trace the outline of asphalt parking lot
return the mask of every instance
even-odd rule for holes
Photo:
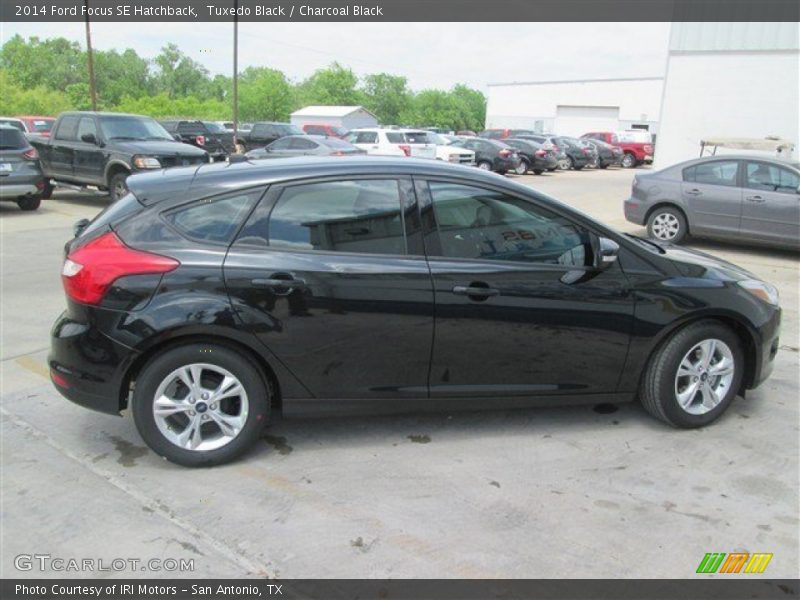
[[[105,196],[59,192],[36,213],[22,213],[13,202],[0,203],[0,236],[2,240],[2,382],[0,398],[2,437],[2,577],[60,576],[60,572],[17,571],[13,558],[21,554],[47,554],[61,558],[128,559],[193,559],[195,577],[267,576],[284,578],[403,577],[434,578],[606,577],[690,578],[706,552],[773,552],[765,577],[794,578],[800,575],[799,439],[798,254],[693,240],[688,244],[741,265],[780,287],[784,312],[782,342],[774,373],[762,387],[735,402],[723,418],[709,429],[676,431],[648,417],[638,404],[629,405],[415,416],[287,420],[273,424],[256,450],[235,464],[208,470],[189,470],[169,464],[145,448],[130,417],[116,418],[84,410],[62,399],[49,384],[45,362],[51,324],[65,305],[59,275],[63,246],[76,219],[93,216],[109,202]],[[642,233],[642,229],[625,221],[621,209],[635,171],[610,169],[516,177],[622,230]],[[70,572],[71,576],[173,576],[174,571]]]

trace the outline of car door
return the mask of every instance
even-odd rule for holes
[[[74,150],[79,120],[79,116],[75,115],[65,115],[61,119],[57,130],[54,135],[50,144],[51,149],[50,156],[50,170],[49,175],[57,179],[59,178],[72,179],[74,174]]]
[[[740,228],[742,205],[742,195],[738,180],[739,160],[718,159],[699,163],[684,169],[681,191],[683,205],[687,207],[690,232],[698,234],[719,235],[737,234]]]
[[[744,237],[757,241],[785,244],[796,247],[800,245],[800,177],[797,172],[789,168],[765,161],[749,160],[744,163],[744,183],[740,234]]]
[[[270,158],[278,158],[292,156],[292,152],[290,149],[292,138],[286,137],[274,141],[265,148],[265,157]]]
[[[422,246],[419,219],[410,179],[380,176],[314,180],[271,187],[237,237],[225,261],[225,279],[234,310],[241,321],[303,383],[314,398],[427,398],[427,380],[433,332],[433,289]]]
[[[82,181],[100,184],[105,183],[104,178],[105,161],[102,148],[99,146],[100,140],[96,120],[91,116],[82,116],[79,121],[74,149],[74,173],[76,178]]]
[[[423,206],[423,224],[434,227],[424,232],[435,293],[435,332],[429,385],[431,397],[461,396],[465,397],[526,396],[614,392],[625,361],[633,319],[634,301],[627,289],[627,281],[618,263],[603,272],[584,265],[591,260],[592,233],[575,221],[495,186],[440,179],[417,183],[418,198]]]

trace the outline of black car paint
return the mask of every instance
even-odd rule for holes
[[[520,165],[520,158],[516,150],[501,141],[487,138],[473,137],[475,138],[466,138],[453,142],[452,146],[465,148],[475,152],[475,164],[479,165],[483,162],[488,162],[491,166],[491,171],[501,174],[514,170]],[[503,150],[507,150],[512,153],[509,157],[504,157],[499,154]]]
[[[53,328],[49,368],[67,378],[71,385],[58,391],[78,404],[114,415],[126,407],[130,384],[146,360],[164,346],[191,340],[216,341],[238,349],[264,368],[287,414],[306,407],[337,412],[375,400],[368,410],[402,411],[433,408],[447,401],[450,407],[476,408],[633,399],[650,355],[670,333],[688,322],[710,316],[725,321],[741,335],[748,363],[743,388],[754,388],[770,371],[778,343],[780,309],[762,303],[733,282],[751,275],[709,255],[671,247],[658,249],[615,232],[565,205],[497,175],[435,161],[377,158],[306,159],[210,165],[131,177],[129,209],[99,222],[66,246],[67,253],[112,228],[128,245],[177,258],[182,266],[163,276],[132,277],[117,281],[101,306],[91,307],[71,302]],[[406,213],[409,254],[397,256],[258,249],[232,244],[198,244],[176,233],[159,215],[175,206],[217,194],[224,185],[264,193],[256,209],[268,210],[284,184],[300,181],[376,176],[397,178],[410,205]],[[619,244],[619,260],[608,269],[442,258],[425,180],[429,179],[479,185],[538,203]],[[451,293],[453,286],[489,281],[502,295],[480,301]],[[303,280],[273,293],[251,283],[264,276]]]
[[[278,122],[255,122],[250,130],[240,130],[236,132],[236,140],[245,150],[251,150],[255,148],[263,147],[282,137],[290,135],[304,135],[303,131],[291,124]]]
[[[514,138],[510,138],[503,141],[516,150],[522,159],[528,163],[530,170],[538,172],[556,168],[558,164],[558,160],[556,154],[553,150],[544,149],[541,144],[530,140]],[[544,150],[547,154],[542,157],[535,153],[540,150]]]
[[[232,132],[212,132],[204,122],[197,120],[170,120],[159,122],[168,132],[178,137],[181,142],[195,146],[207,152],[213,161],[223,160],[235,151],[234,136]],[[203,139],[203,144],[198,143],[201,135]]]

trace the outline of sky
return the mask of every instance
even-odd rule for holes
[[[538,81],[625,77],[664,76],[670,23],[239,23],[239,57],[240,71],[249,66],[266,66],[282,70],[290,79],[298,81],[336,60],[359,74],[385,72],[406,76],[412,89],[447,88],[462,82],[486,92],[487,84],[517,81]],[[133,48],[143,57],[153,58],[164,44],[173,42],[212,73],[230,74],[232,67],[232,25],[216,23],[96,23],[92,24],[93,45],[102,50]],[[62,36],[85,45],[84,23],[3,23],[2,42],[14,35],[47,37]]]

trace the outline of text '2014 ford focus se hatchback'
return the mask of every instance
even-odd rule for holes
[[[130,177],[129,194],[102,213],[67,244],[63,273],[68,308],[52,329],[51,377],[59,392],[80,405],[114,415],[129,407],[141,436],[155,452],[183,466],[213,465],[235,458],[257,440],[276,411],[342,411],[367,404],[375,411],[411,411],[434,407],[493,408],[639,399],[652,415],[676,427],[702,427],[722,415],[737,393],[756,387],[770,373],[778,346],[780,311],[775,287],[733,265],[700,253],[622,235],[555,200],[496,175],[434,161],[371,157],[330,159],[317,157],[178,168]]]

